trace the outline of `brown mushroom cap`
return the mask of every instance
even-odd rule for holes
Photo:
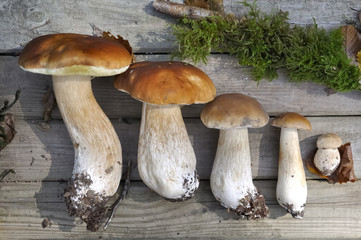
[[[53,34],[41,36],[30,41],[21,52],[19,59],[19,64],[24,70],[37,73],[52,75],[76,75],[105,76],[115,75],[124,71],[126,67],[130,65],[132,57],[128,50],[120,42],[110,39],[85,35],[68,33],[61,34]]]
[[[206,104],[201,113],[201,119],[205,126],[209,128],[224,129],[228,129],[244,127],[251,127],[255,128],[264,126],[268,123],[269,117],[259,102],[255,99],[251,97],[242,94],[236,93],[229,94],[225,94],[217,96],[213,101]]]
[[[127,71],[115,77],[114,83],[114,87],[120,90],[128,93],[134,98],[143,102],[157,105],[205,103],[214,99],[216,92],[213,82],[210,79],[203,71],[189,64],[180,62],[170,61],[166,61],[162,62],[139,62],[131,65]]]
[[[328,133],[320,136],[317,141],[317,148],[337,148],[341,146],[342,144],[342,139],[336,134],[332,133]]]
[[[310,123],[307,118],[297,113],[291,112],[286,112],[288,113],[283,113],[279,115],[271,121],[271,125],[276,127],[285,128],[293,128],[307,130],[309,131],[313,129],[312,128]]]

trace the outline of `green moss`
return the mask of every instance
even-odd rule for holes
[[[228,53],[236,57],[241,65],[252,66],[254,79],[258,81],[264,78],[272,80],[278,77],[277,69],[284,68],[288,71],[292,81],[313,81],[327,86],[339,91],[346,91],[359,88],[360,70],[355,66],[351,65],[343,48],[343,37],[339,28],[328,33],[323,29],[318,28],[315,22],[311,27],[304,28],[296,26],[292,27],[288,22],[288,13],[279,10],[269,14],[261,13],[255,3],[250,4],[245,1],[242,4],[250,9],[246,15],[239,19],[229,16],[214,16],[198,20],[184,18],[177,24],[172,26],[179,50],[171,55],[182,60],[189,59],[195,63],[202,62],[207,63],[207,58],[212,51]]]
[[[351,64],[351,59],[348,58],[343,46],[344,39],[340,28],[327,32],[323,29],[318,28],[316,24],[305,28],[295,27],[292,37],[291,46],[287,51],[286,66],[291,80],[299,82],[306,81],[311,81],[325,85],[338,91],[346,91],[360,88],[359,80],[361,76],[360,70],[355,66]]]

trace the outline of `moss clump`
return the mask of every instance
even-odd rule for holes
[[[311,81],[326,85],[338,91],[346,91],[360,88],[359,80],[361,76],[361,71],[355,66],[351,65],[343,46],[344,39],[340,28],[329,32],[317,27],[316,23],[308,27],[291,26],[288,22],[288,13],[279,10],[271,14],[265,14],[260,12],[255,3],[251,4],[244,1],[242,4],[250,9],[246,15],[239,19],[229,16],[214,16],[197,20],[193,20],[186,18],[181,19],[179,24],[172,25],[174,34],[179,47],[177,52],[173,53],[172,57],[177,57],[181,60],[190,59],[195,63],[202,62],[207,63],[207,58],[212,51],[228,53],[236,57],[241,65],[252,66],[254,79],[258,81],[264,78],[271,80],[278,77],[276,70],[282,68],[286,69],[292,81]]]
[[[323,29],[319,29],[316,24],[305,28],[295,27],[293,30],[291,45],[287,50],[286,65],[291,80],[299,82],[304,81],[312,81],[317,83],[326,85],[329,87],[338,91],[346,91],[360,88],[359,80],[361,75],[360,70],[355,66],[351,64],[351,60],[347,55],[343,46],[344,39],[342,33],[341,28],[334,29],[328,33]]]

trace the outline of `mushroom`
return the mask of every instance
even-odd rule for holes
[[[342,145],[342,141],[340,137],[337,135],[333,133],[328,133],[320,136],[317,141],[317,148],[318,148],[314,157],[314,164],[317,169],[325,176],[329,176],[330,175],[336,170],[339,165],[341,160],[340,155],[338,148]]]
[[[218,144],[210,178],[210,183],[212,192],[216,199],[226,208],[233,211],[243,218],[252,219],[256,219],[263,218],[269,215],[269,211],[264,199],[259,190],[253,183],[252,178],[250,150],[248,135],[248,128],[257,128],[265,126],[268,123],[269,117],[257,100],[251,97],[242,94],[235,93],[231,94],[225,94],[218,96],[211,102],[207,103],[201,113],[201,119],[205,126],[209,128],[215,128],[220,130]]]
[[[54,91],[58,106],[74,147],[75,157],[72,176],[65,190],[64,196],[67,204],[69,216],[79,217],[86,222],[89,230],[96,231],[99,226],[99,222],[105,212],[105,205],[107,201],[116,191],[120,181],[122,169],[122,155],[121,146],[117,135],[111,123],[98,104],[94,97],[91,86],[91,76],[109,76],[121,73],[127,70],[131,62],[132,58],[127,49],[117,41],[85,35],[65,33],[66,34],[54,34],[41,36],[29,42],[22,51],[19,58],[20,67],[26,71],[43,74],[52,75]]]
[[[301,219],[304,215],[304,210],[307,197],[307,187],[305,174],[300,149],[297,129],[312,130],[310,123],[307,119],[298,113],[288,112],[279,115],[271,121],[271,125],[277,127],[281,127],[280,139],[279,154],[278,177],[276,195],[278,203],[283,207],[295,218]]]
[[[196,168],[196,157],[192,146],[190,142],[180,109],[180,105],[186,105],[196,103],[205,103],[214,99],[216,90],[212,82],[206,74],[199,69],[189,64],[179,62],[166,61],[162,62],[139,62],[134,64],[124,73],[116,76],[114,83],[114,87],[119,90],[129,93],[133,98],[143,102],[138,149],[138,170],[141,178],[146,185],[163,197],[172,201],[181,201],[192,197],[199,184]]]

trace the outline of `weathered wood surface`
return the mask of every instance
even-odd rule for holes
[[[29,120],[18,120],[16,128],[18,132],[11,144],[0,153],[0,169],[15,169],[16,173],[8,176],[7,181],[58,181],[70,178],[73,166],[73,147],[65,127],[62,121],[54,121],[49,124],[50,129],[43,129],[41,121]],[[316,140],[320,134],[331,131],[340,135],[344,142],[351,142],[355,163],[355,174],[361,177],[361,117],[308,117],[313,127],[313,132],[299,131],[301,151],[304,158],[316,147]],[[277,179],[279,138],[280,130],[269,125],[266,127],[257,129],[249,129],[249,136],[251,149],[252,167],[253,176],[257,179]],[[187,119],[184,120],[197,157],[197,169],[201,179],[209,179],[218,140],[218,130],[206,128],[199,119]],[[129,119],[128,122],[112,121],[122,144],[123,154],[123,163],[133,160],[133,179],[139,180],[136,163],[139,128],[140,121],[136,119]],[[308,177],[312,179],[318,178],[307,171]]]
[[[280,71],[280,78],[272,81],[262,80],[258,83],[254,81],[251,75],[251,68],[247,67],[240,67],[235,59],[227,55],[215,55],[209,59],[208,65],[199,64],[197,66],[210,76],[216,87],[217,95],[232,92],[237,92],[249,95],[258,99],[268,113],[272,116],[287,111],[293,111],[307,116],[314,115],[361,115],[361,91],[353,91],[328,95],[324,86],[309,82],[299,84],[288,81],[287,73]],[[42,99],[46,91],[46,87],[51,85],[51,76],[46,76],[22,71],[18,66],[16,57],[0,57],[0,102],[6,99],[13,99],[16,89],[23,89],[20,100],[11,111],[19,118],[37,118],[41,117],[43,112]],[[115,89],[112,84],[113,78],[109,77],[107,78],[95,78],[93,81],[93,88],[95,97],[109,118],[140,118],[141,114],[141,103],[128,95]],[[183,116],[199,118],[200,113],[204,105],[191,105],[183,107]],[[169,60],[169,55],[137,55],[137,61],[150,60]],[[53,113],[53,118],[58,119],[62,118],[56,108]]]
[[[256,184],[265,196],[271,212],[270,218],[263,221],[240,221],[217,203],[211,193],[208,180],[217,144],[218,131],[206,128],[198,118],[203,105],[184,106],[182,110],[188,132],[197,156],[197,167],[202,181],[194,199],[180,203],[167,202],[146,187],[139,179],[135,164],[132,178],[133,182],[127,198],[120,207],[107,231],[89,232],[81,222],[68,216],[62,195],[64,187],[71,174],[73,162],[73,148],[58,110],[54,109],[49,129],[40,126],[43,110],[42,101],[47,86],[51,86],[51,77],[24,72],[17,65],[18,58],[9,55],[18,53],[25,44],[35,37],[45,34],[63,32],[92,34],[90,23],[103,30],[118,34],[129,40],[135,52],[138,61],[149,60],[169,60],[169,54],[176,46],[168,24],[177,22],[174,18],[155,11],[150,0],[106,0],[102,1],[90,0],[71,1],[63,0],[1,0],[0,8],[0,102],[13,99],[16,89],[22,89],[21,98],[10,112],[15,113],[17,133],[12,143],[0,153],[0,174],[7,169],[14,169],[17,173],[8,175],[0,184],[0,239],[146,239],[173,238],[218,239],[361,239],[361,205],[360,182],[331,185],[306,170],[309,190],[304,220],[294,220],[276,203],[275,192],[277,172],[279,129],[268,126],[249,130],[252,156],[252,171]],[[258,99],[271,116],[287,111],[295,111],[307,116],[313,127],[312,132],[299,131],[302,154],[304,159],[314,147],[318,135],[328,132],[334,132],[340,135],[344,142],[351,142],[354,156],[356,177],[361,175],[361,92],[356,91],[327,95],[325,87],[311,83],[294,84],[288,81],[287,73],[280,71],[280,78],[270,82],[263,80],[257,85],[251,75],[251,68],[239,66],[233,57],[223,54],[214,54],[209,59],[208,65],[196,65],[211,77],[217,89],[217,94],[236,92],[247,94]],[[136,160],[141,104],[126,94],[115,90],[112,85],[112,77],[93,79],[93,88],[95,96],[114,125],[122,143],[124,162]],[[341,0],[279,1],[257,0],[261,11],[269,12],[277,8],[289,12],[290,23],[302,25],[312,23],[314,18],[319,25],[328,28],[338,27],[348,19],[354,18],[356,13],[350,7],[361,8],[359,0]],[[239,14],[247,10],[235,1],[224,1],[226,12]],[[51,227],[41,228],[41,221],[47,217],[52,221]]]
[[[307,180],[309,188],[305,218],[301,220],[292,219],[275,201],[275,181],[254,181],[263,193],[271,213],[269,218],[261,221],[254,221],[240,220],[232,213],[227,212],[212,196],[208,181],[201,181],[200,186],[194,198],[185,202],[175,203],[166,201],[140,183],[133,183],[126,199],[119,208],[112,222],[107,231],[100,230],[94,233],[84,231],[84,224],[74,220],[66,214],[66,206],[62,199],[62,194],[65,184],[52,182],[34,183],[3,183],[0,189],[2,193],[0,197],[0,228],[2,239],[63,239],[67,238],[84,239],[128,239],[161,238],[228,239],[316,239],[324,238],[335,239],[344,239],[357,238],[361,235],[360,222],[361,206],[359,199],[361,192],[361,183],[331,185],[323,181]],[[51,226],[43,229],[41,223],[45,217],[50,219]]]
[[[98,0],[81,0],[77,1],[57,0],[2,0],[0,4],[0,40],[0,49],[20,48],[36,36],[52,33],[65,32],[92,34],[91,23],[102,30],[121,35],[130,41],[135,51],[144,53],[167,52],[175,47],[174,39],[169,33],[169,23],[175,23],[175,19],[157,11],[152,6],[152,1],[146,0],[125,0],[121,1],[110,0],[102,1],[101,5]],[[285,0],[258,0],[257,3],[261,11],[270,12],[277,8],[290,12],[290,22],[298,24],[310,24],[314,19],[321,26],[332,27],[344,24],[345,20],[354,17],[355,13],[349,7],[358,7],[359,0],[340,1],[336,0],[319,0],[305,1],[293,0],[289,1]],[[225,0],[224,3],[226,12],[238,14],[247,11],[235,0],[229,1]]]

